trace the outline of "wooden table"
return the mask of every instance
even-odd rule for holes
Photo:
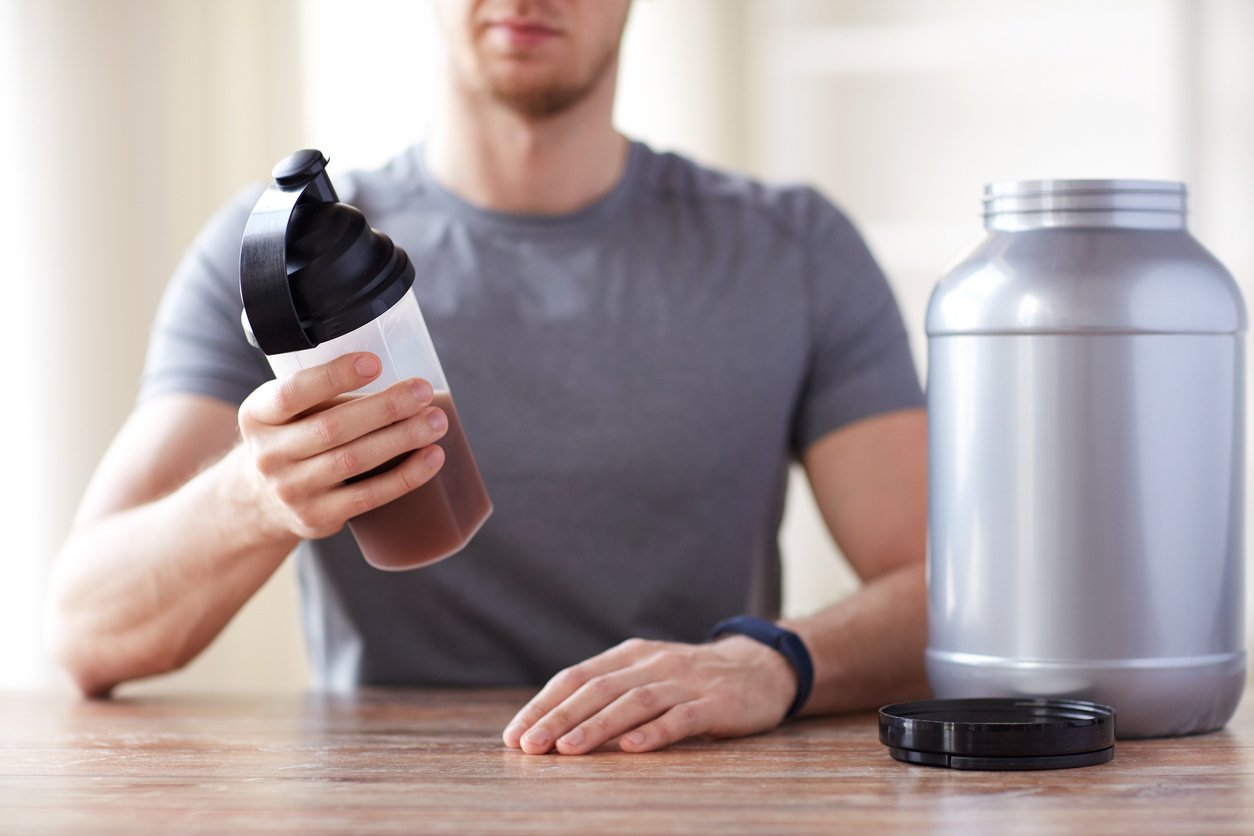
[[[889,758],[871,714],[791,723],[769,734],[733,741],[693,741],[648,756],[606,751],[580,757],[524,755],[501,745],[498,732],[528,694],[517,691],[370,690],[352,696],[143,698],[90,703],[64,696],[0,693],[0,833],[291,832],[307,833],[522,832],[549,833],[834,833],[1254,833],[1254,708],[1247,702],[1227,731],[1188,739],[1119,742],[1114,762],[1096,767],[1041,772],[981,773],[903,765]]]

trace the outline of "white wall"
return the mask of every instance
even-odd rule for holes
[[[102,451],[133,405],[150,320],[161,290],[186,243],[209,213],[249,180],[255,179],[300,138],[299,40],[288,36],[295,0],[185,0],[175,3],[158,0],[0,0],[0,59],[8,65],[0,76],[0,137],[4,137],[4,232],[1,282],[9,315],[0,331],[10,393],[0,419],[7,454],[0,522],[8,548],[0,566],[0,688],[59,682],[39,652],[38,610],[47,565],[67,530],[80,494]],[[258,661],[245,651],[247,635],[221,641],[240,650],[219,671],[246,669]],[[270,589],[240,617],[244,624],[268,607]],[[294,675],[278,658],[264,669]],[[293,641],[298,633],[290,618],[283,621]]]
[[[0,638],[0,657],[0,686],[32,687],[47,675],[47,666],[31,632],[37,621],[48,537],[46,473],[40,465],[40,448],[29,442],[41,434],[34,399],[41,375],[34,347],[40,331],[28,313],[35,309],[36,289],[24,277],[36,275],[37,253],[18,243],[29,239],[35,224],[23,198],[35,187],[28,168],[20,163],[29,153],[30,139],[25,132],[0,127],[0,160],[5,163],[4,195],[0,195],[0,252],[5,266],[0,271],[0,288],[7,310],[15,312],[0,330],[0,358],[5,359],[9,396],[0,418],[0,428],[7,443],[7,478],[0,480],[0,526],[6,533],[8,549],[0,567]],[[0,79],[20,79],[22,70],[18,47],[18,9],[9,1],[0,6]],[[23,107],[24,91],[13,83],[0,83],[0,125],[13,126]]]
[[[180,251],[207,214],[245,182],[264,178],[274,160],[290,149],[314,144],[331,153],[334,168],[376,164],[423,134],[434,105],[440,61],[428,3],[418,0],[183,0],[0,0],[0,159],[6,160],[1,286],[10,307],[25,312],[0,330],[2,356],[14,359],[9,390],[26,394],[23,408],[5,410],[0,428],[14,444],[0,501],[10,554],[0,564],[0,688],[59,683],[36,650],[36,608],[45,568],[97,457],[131,406],[151,312]],[[1254,262],[1254,3],[1242,0],[638,0],[627,36],[617,121],[623,129],[656,145],[761,176],[816,182],[861,224],[900,295],[922,370],[922,312],[932,283],[979,238],[979,194],[983,181],[1004,177],[1135,176],[1187,178],[1193,187],[1194,231],[1250,286]],[[279,573],[208,651],[185,672],[132,690],[300,689],[306,677],[290,568]],[[786,607],[795,612],[812,610],[854,588],[797,478],[784,530]]]

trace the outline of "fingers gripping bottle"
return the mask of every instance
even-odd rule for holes
[[[277,379],[352,352],[367,351],[377,355],[383,367],[378,378],[349,396],[366,395],[413,376],[427,379],[435,391],[433,403],[448,415],[448,432],[438,443],[446,453],[443,466],[432,480],[388,504],[351,519],[348,524],[368,563],[380,569],[393,570],[416,568],[450,556],[464,547],[491,513],[492,506],[461,425],[449,388],[412,288],[416,273],[406,254],[385,235],[371,229],[359,209],[340,202],[325,170],[327,161],[317,149],[295,151],[273,168],[274,181],[259,199],[246,224],[242,243],[240,272],[244,328],[251,342],[264,351]],[[399,463],[399,459],[355,478],[365,479]]]

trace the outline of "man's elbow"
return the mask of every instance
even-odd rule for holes
[[[43,626],[43,644],[46,653],[69,677],[73,684],[83,697],[91,699],[107,698],[117,682],[102,675],[95,652],[88,646],[84,636],[77,635],[69,619],[61,610],[56,601],[50,598],[44,609]]]
[[[101,635],[74,615],[54,594],[47,600],[43,615],[43,644],[48,655],[66,674],[83,697],[90,699],[107,699],[116,686],[126,681],[176,670],[187,664],[191,657],[148,641],[137,642],[135,636],[111,637]]]

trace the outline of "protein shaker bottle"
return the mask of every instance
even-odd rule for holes
[[[1186,189],[1180,183],[1124,180],[1049,180],[1000,183],[985,187],[985,241],[937,285],[928,309],[929,363],[930,517],[928,674],[937,697],[1033,696],[1089,699],[1116,707],[1119,737],[1178,735],[1219,729],[1233,714],[1245,682],[1243,610],[1244,363],[1245,310],[1234,279],[1186,230]]]
[[[467,441],[446,379],[412,289],[416,271],[404,252],[385,235],[370,228],[360,210],[339,201],[325,170],[326,160],[318,150],[297,151],[274,166],[274,182],[264,191],[246,224],[241,251],[241,292],[244,306],[243,323],[250,340],[264,351],[278,379],[353,351],[370,351],[380,358],[383,373],[354,396],[378,391],[409,377],[423,377],[434,387],[434,403],[448,415],[448,430],[439,443],[446,461],[434,479],[387,505],[353,518],[348,524],[367,561],[380,569],[410,569],[437,561],[461,550],[491,513],[492,506]]]

